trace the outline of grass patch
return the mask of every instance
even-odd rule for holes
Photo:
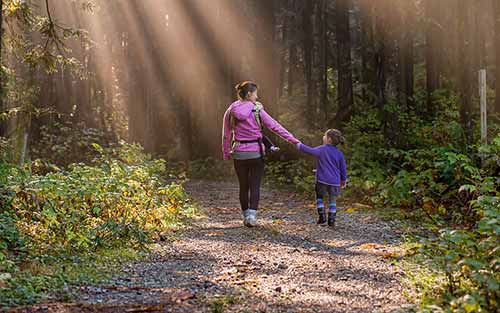
[[[72,300],[78,292],[73,287],[81,285],[100,283],[119,273],[125,263],[141,259],[146,255],[145,251],[137,250],[130,248],[113,248],[99,250],[89,254],[81,254],[59,259],[53,259],[43,256],[29,260],[21,264],[10,273],[0,274],[0,306],[9,307],[24,304],[31,304],[45,300]]]
[[[214,313],[220,313],[224,312],[225,308],[236,303],[238,299],[235,295],[225,295],[216,298],[212,301],[211,306],[211,312]]]

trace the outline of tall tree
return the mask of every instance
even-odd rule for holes
[[[496,70],[495,79],[495,88],[496,92],[495,105],[495,109],[496,113],[500,115],[500,0],[492,0],[494,11],[493,9],[494,23],[494,30],[495,38],[494,36],[495,48],[496,63],[495,72]]]
[[[398,69],[398,74],[399,78],[398,83],[398,99],[401,105],[407,110],[413,106],[414,62],[414,29],[415,25],[413,17],[414,7],[412,7],[413,1],[402,1],[399,18],[400,28],[398,54],[398,60],[399,64]]]
[[[320,6],[321,18],[319,19],[320,27],[320,62],[321,66],[320,71],[320,110],[323,112],[324,116],[322,120],[327,124],[328,118],[328,74],[327,76],[328,68],[328,48],[329,42],[327,34],[328,28],[328,0],[323,0],[320,2]]]
[[[312,108],[313,82],[312,72],[313,68],[312,59],[313,55],[312,54],[314,48],[313,33],[313,28],[312,19],[314,7],[314,1],[306,1],[304,5],[302,17],[302,25],[303,31],[302,46],[304,62],[304,67],[306,90],[306,100],[308,116],[310,121],[314,121],[314,109]],[[311,122],[309,125],[313,125]]]
[[[297,20],[295,12],[297,11],[296,6],[296,0],[290,0],[290,4],[291,10],[288,22],[287,29],[288,33],[287,37],[288,41],[287,43],[288,47],[288,69],[287,84],[288,96],[292,96],[294,92],[295,82],[296,79],[295,76],[297,68],[297,35],[296,37]]]
[[[376,82],[375,69],[374,46],[374,16],[373,12],[374,8],[374,3],[369,0],[359,0],[360,9],[359,10],[360,28],[361,44],[360,50],[361,60],[361,85],[362,99],[368,103],[374,103],[375,97]]]
[[[353,91],[352,72],[351,49],[350,20],[350,14],[351,0],[338,0],[336,3],[336,36],[338,48],[337,62],[338,74],[338,111],[335,117],[335,121],[337,125],[349,119],[351,114],[353,102]]]
[[[2,54],[2,50],[4,38],[3,23],[3,0],[0,0],[0,66],[2,66],[3,62]],[[4,109],[4,86],[3,75],[0,75],[0,114],[1,114]],[[6,128],[3,121],[2,117],[0,116],[0,137],[5,136],[6,134]]]
[[[257,0],[255,23],[256,23],[255,42],[255,55],[257,58],[253,61],[256,68],[256,79],[262,87],[260,93],[262,97],[267,104],[268,109],[272,110],[272,107],[276,105],[279,85],[279,68],[276,61],[275,36],[275,29],[276,25],[275,10],[278,6],[275,0]]]
[[[471,31],[470,14],[471,2],[466,0],[457,0],[458,16],[458,28],[457,32],[459,37],[459,44],[458,63],[460,64],[459,79],[459,87],[458,85],[460,108],[460,118],[465,134],[465,139],[466,143],[472,143],[472,107],[473,103],[472,98],[472,88],[473,84],[471,79],[476,77],[473,73],[473,47],[471,43],[472,36]]]
[[[387,22],[385,9],[387,8],[385,1],[376,2],[378,3],[374,6],[374,14],[375,18],[374,25],[375,31],[374,38],[374,53],[373,57],[375,77],[375,89],[376,103],[378,108],[383,111],[387,98],[386,94],[389,56],[387,44],[388,40],[388,22]]]
[[[426,70],[427,105],[427,113],[430,118],[434,114],[433,93],[440,88],[440,70],[439,65],[440,37],[441,29],[442,25],[439,24],[441,14],[439,1],[431,0],[424,0],[425,20],[425,33],[426,43],[425,48]]]

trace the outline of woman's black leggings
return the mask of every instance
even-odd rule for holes
[[[239,182],[240,193],[239,197],[242,210],[251,209],[257,210],[260,196],[260,191],[261,179],[264,173],[264,161],[260,158],[254,158],[256,159],[240,160],[234,160],[235,169]],[[249,193],[250,195],[250,201],[249,198]]]

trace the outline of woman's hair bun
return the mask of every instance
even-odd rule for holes
[[[259,87],[254,82],[250,81],[245,81],[236,85],[235,88],[237,92],[237,96],[240,100],[244,100],[249,92],[254,92]]]

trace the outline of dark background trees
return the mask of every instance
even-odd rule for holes
[[[223,111],[234,99],[234,85],[241,80],[254,80],[261,86],[261,101],[275,117],[300,134],[307,134],[331,127],[342,128],[355,115],[376,108],[387,147],[401,146],[404,141],[401,111],[431,120],[445,108],[439,98],[439,90],[446,90],[458,95],[457,105],[466,141],[473,141],[474,117],[477,113],[477,69],[487,68],[490,95],[499,90],[500,6],[496,0],[470,1],[461,0],[421,1],[312,0],[308,1],[286,0],[247,1],[214,0],[209,2],[200,0],[90,1],[51,1],[31,0],[24,5],[43,20],[50,14],[52,23],[73,30],[81,30],[80,36],[70,36],[57,26],[61,42],[53,41],[55,62],[48,68],[36,68],[35,90],[26,111],[14,100],[3,97],[0,135],[11,136],[21,122],[14,122],[12,110],[31,112],[33,119],[28,130],[30,143],[40,138],[40,127],[59,121],[82,122],[85,126],[100,129],[111,139],[123,139],[142,144],[147,150],[180,159],[219,156],[219,136]],[[28,72],[21,70],[34,53],[27,51],[24,58],[17,58],[13,32],[23,25],[22,11],[13,12],[10,5],[18,1],[8,0],[3,3],[4,35],[3,64],[25,78]],[[23,35],[25,42],[43,43],[48,30],[34,27]],[[491,113],[500,112],[499,96],[490,99]],[[6,90],[9,78],[2,76],[2,90]],[[67,56],[71,62],[58,62],[59,54]]]

